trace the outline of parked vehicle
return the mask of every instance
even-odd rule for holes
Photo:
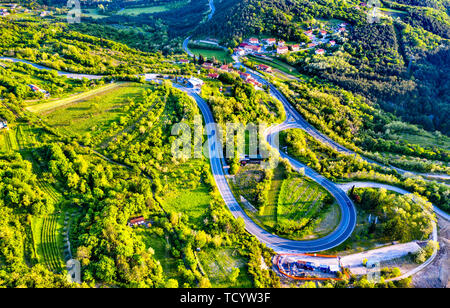
[[[313,271],[314,269],[315,271],[316,266],[317,265],[313,262],[306,262],[305,267],[305,269]]]
[[[320,265],[318,269],[322,272],[325,273],[329,273],[330,271],[330,267],[327,265]]]

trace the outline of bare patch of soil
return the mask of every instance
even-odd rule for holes
[[[433,262],[423,270],[413,276],[412,285],[418,288],[446,288],[450,287],[449,279],[450,265],[449,253],[450,251],[450,222],[438,217],[438,236],[440,248],[438,254]]]

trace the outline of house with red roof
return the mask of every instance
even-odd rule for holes
[[[132,227],[144,225],[145,224],[145,220],[144,217],[140,216],[142,217],[138,217],[130,220],[128,224],[128,226]]]
[[[258,87],[262,87],[262,84],[255,80],[256,79],[250,78],[247,80],[248,83],[253,85],[254,86]]]
[[[206,63],[203,63],[202,67],[206,69],[213,69],[213,63],[208,62],[204,62]]]
[[[257,53],[262,51],[260,50],[262,50],[260,46],[250,45],[245,48],[245,49],[251,52]]]
[[[251,75],[247,73],[241,72],[239,72],[240,77],[245,81],[247,81],[250,77],[251,79]]]
[[[179,63],[183,64],[187,64],[191,62],[187,59],[181,59],[180,58]]]
[[[283,47],[278,47],[277,50],[277,54],[286,54],[290,51],[289,50],[287,46],[281,46]]]
[[[336,42],[333,40],[332,40],[329,42],[331,46],[335,46]]]
[[[227,65],[222,65],[219,69],[223,71],[230,72],[233,70]]]
[[[250,38],[249,41],[251,44],[259,44],[259,42],[258,38]]]
[[[260,64],[256,66],[257,69],[265,72],[272,72],[272,68],[270,66],[262,64]]]
[[[272,45],[276,44],[276,39],[274,38],[268,38],[263,40],[267,43],[265,44]]]
[[[314,52],[316,53],[314,54],[321,55],[325,54],[325,50],[323,49],[318,49]]]
[[[314,43],[309,43],[307,46],[309,48],[314,47],[317,45]]]
[[[212,73],[208,74],[208,77],[212,79],[216,79],[219,78],[219,74],[217,73]]]
[[[296,52],[300,50],[300,46],[297,44],[291,46],[291,50],[294,52]]]

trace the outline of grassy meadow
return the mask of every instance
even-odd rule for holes
[[[39,112],[48,124],[56,128],[66,135],[77,137],[82,137],[89,134],[92,139],[99,142],[113,133],[108,131],[114,124],[125,120],[123,119],[127,114],[127,105],[131,101],[138,101],[144,89],[150,88],[150,85],[143,85],[135,83],[119,83],[106,86],[90,92],[61,100],[47,103],[44,106],[38,105],[32,110]]]

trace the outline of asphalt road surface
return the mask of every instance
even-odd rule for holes
[[[289,128],[300,128],[319,141],[344,154],[351,155],[358,155],[353,151],[348,149],[330,138],[319,131],[305,120],[293,106],[289,102],[283,94],[273,85],[264,79],[262,75],[247,68],[247,73],[251,74],[253,78],[254,78],[261,83],[269,86],[271,95],[282,103],[286,112],[286,121],[285,125],[289,125]],[[409,171],[389,165],[390,166],[385,166],[373,160],[364,157],[360,157],[369,163],[378,165],[382,167],[394,169],[400,174],[410,173],[416,175],[433,178],[437,180],[441,179],[450,180],[450,175],[444,174],[420,173]],[[243,64],[238,63],[238,67]],[[446,183],[441,183],[446,185]]]
[[[84,74],[73,73],[61,71],[57,71],[58,75],[60,76],[64,76],[71,79],[81,79],[85,78],[89,80],[100,79],[106,76],[104,76]],[[13,62],[19,63],[18,62],[27,64],[32,66],[37,69],[42,70],[46,70],[50,71],[55,69],[50,68],[30,62],[25,60],[13,58],[4,57],[0,57],[0,61],[1,60]]]
[[[271,234],[256,224],[245,212],[240,206],[233,194],[229,186],[223,170],[222,160],[217,142],[216,130],[210,129],[206,131],[209,144],[208,147],[212,171],[216,184],[223,199],[226,204],[235,218],[241,217],[245,223],[246,230],[257,238],[258,240],[279,253],[298,252],[316,252],[330,249],[337,246],[346,240],[352,233],[356,224],[356,212],[352,203],[346,194],[332,182],[317,173],[308,167],[287,156],[286,154],[280,153],[283,158],[287,158],[292,165],[297,170],[303,168],[306,176],[312,179],[329,191],[336,199],[341,209],[341,221],[338,227],[331,234],[319,239],[307,241],[296,241],[282,238],[276,235]],[[206,125],[214,123],[212,112],[206,102],[193,90],[176,85],[177,88],[185,92],[195,99],[204,117]],[[268,133],[268,141],[272,140],[273,134],[277,133],[276,128],[272,128]]]

